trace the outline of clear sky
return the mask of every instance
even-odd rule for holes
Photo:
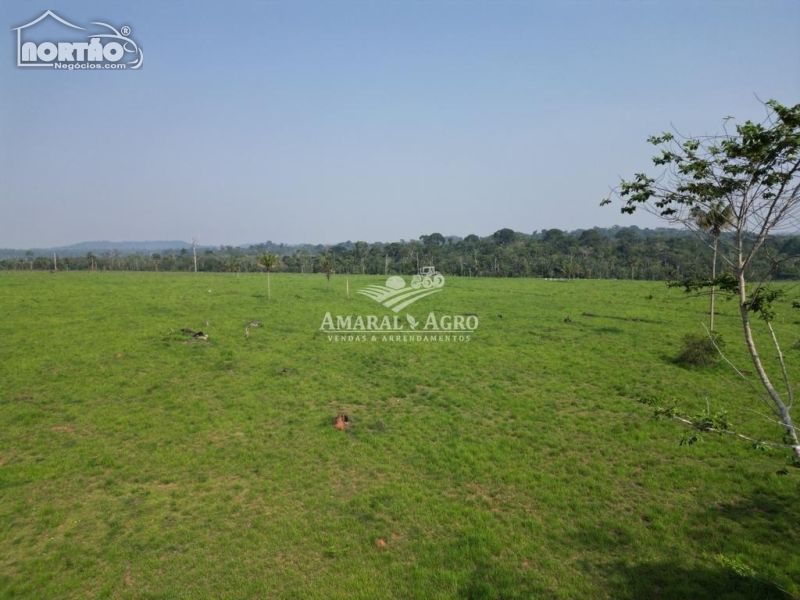
[[[800,103],[800,4],[797,0],[709,1],[350,1],[52,1],[47,7],[25,0],[0,1],[0,23],[5,27],[0,62],[0,247],[45,247],[91,240],[188,240],[194,235],[207,245],[279,242],[397,241],[431,233],[484,236],[506,226],[524,232],[556,227],[567,230],[614,225],[658,226],[653,217],[620,215],[618,208],[597,206],[619,178],[649,167],[652,151],[645,138],[674,126],[688,134],[719,132],[723,117],[761,119],[765,111],[757,98]],[[130,36],[144,51],[143,68],[133,71],[66,71],[16,66],[16,28],[37,18],[48,8],[70,23],[99,32],[92,20],[131,28]],[[41,39],[75,34],[50,18],[27,30]]]

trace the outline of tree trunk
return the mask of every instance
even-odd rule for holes
[[[715,286],[713,283],[711,287],[710,304],[710,324],[709,331],[713,333],[714,325],[715,294]],[[713,252],[712,275],[712,281],[716,279],[717,250],[718,237],[714,236],[713,241]]]
[[[796,460],[800,461],[800,443],[789,409],[783,401],[768,376],[764,368],[753,338],[750,321],[750,314],[748,309],[743,268],[740,266],[737,273],[739,292],[739,302],[745,340],[751,359],[760,379],[774,406],[774,410],[784,428],[791,445]]]

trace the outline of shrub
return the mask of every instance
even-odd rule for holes
[[[719,353],[718,348],[723,348],[723,341],[721,335],[717,334],[711,334],[713,338],[708,335],[688,334],[684,338],[683,347],[680,353],[675,360],[676,364],[687,366],[710,366],[716,364],[719,359]]]

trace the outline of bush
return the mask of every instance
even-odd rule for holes
[[[721,335],[712,333],[713,339],[708,335],[688,334],[684,337],[683,349],[675,360],[676,364],[687,366],[711,366],[717,363],[719,359],[719,352],[716,347],[723,348],[723,341]]]

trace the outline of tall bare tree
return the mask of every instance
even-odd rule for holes
[[[194,272],[197,273],[198,270],[197,265],[197,255],[196,250],[197,246],[198,238],[197,236],[193,236],[192,239],[192,248],[194,268]]]

